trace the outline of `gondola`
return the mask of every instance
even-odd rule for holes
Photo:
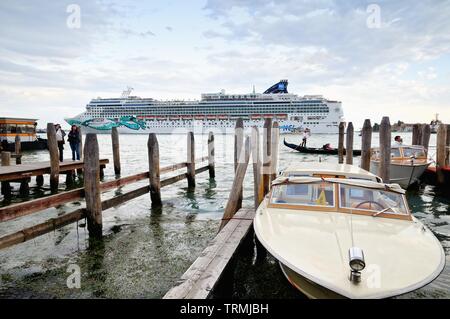
[[[288,147],[301,153],[314,154],[334,155],[338,155],[338,149],[336,148],[331,149],[327,150],[322,148],[312,148],[302,147],[299,145],[288,143],[287,143],[284,138],[284,145]],[[353,150],[353,155],[356,156],[360,156],[361,154],[361,150]],[[345,153],[345,148],[344,150],[344,155]]]

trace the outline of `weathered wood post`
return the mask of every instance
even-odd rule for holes
[[[31,179],[30,177],[22,179],[21,178],[19,192],[21,196],[28,196],[29,194],[29,183]]]
[[[16,163],[17,165],[21,164],[21,140],[19,135],[16,135],[15,138],[15,147]]]
[[[345,128],[345,124],[344,122],[340,122],[339,124],[339,128],[338,147],[338,163],[340,164],[344,163],[344,142]]]
[[[116,175],[120,175],[121,171],[120,155],[119,136],[119,135],[117,127],[113,127],[111,131],[112,145],[113,158],[114,166],[114,171]]]
[[[223,228],[239,209],[238,206],[238,200],[243,188],[243,183],[248,164],[251,151],[250,146],[250,137],[246,137],[245,142],[245,155],[243,161],[239,161],[230,193],[226,207],[224,212],[219,231]]]
[[[195,187],[195,146],[194,133],[192,132],[188,132],[187,137],[187,175],[188,187]]]
[[[251,136],[251,147],[253,167],[254,191],[254,202],[255,210],[258,208],[264,197],[264,186],[262,181],[261,166],[260,143],[260,137],[258,128],[255,126],[253,126]]]
[[[43,186],[44,182],[44,178],[43,175],[37,175],[36,178],[36,183],[38,187],[39,187]]]
[[[444,175],[442,171],[442,169],[445,165],[445,164],[447,153],[446,147],[447,129],[446,125],[442,124],[441,123],[438,127],[436,141],[436,165],[437,183],[439,184],[443,184],[444,182]]]
[[[391,126],[390,122],[389,117],[383,117],[380,127],[379,137],[380,139],[380,152],[379,175],[382,179],[384,183],[390,183],[390,173],[391,151]]]
[[[418,124],[414,124],[412,128],[412,145],[420,145],[419,136],[420,124],[416,123]]]
[[[366,119],[363,126],[362,133],[361,154],[361,160],[360,167],[365,170],[370,171],[370,166],[371,148],[372,132],[372,128],[370,119]]]
[[[6,197],[10,197],[11,195],[11,187],[10,182],[4,181],[2,181],[1,184],[1,194],[5,196]],[[10,152],[1,152],[1,165],[4,166],[10,166],[11,154]]]
[[[79,147],[80,155],[80,159],[83,160],[83,142],[82,131],[81,126],[78,126],[79,133],[80,137],[80,143]],[[77,169],[77,174],[80,175],[82,174],[82,168],[78,168],[80,169]]]
[[[150,133],[148,140],[148,150],[149,172],[150,194],[152,205],[152,207],[162,206],[161,195],[160,170],[159,146],[158,141],[155,133]]]
[[[278,157],[279,147],[279,126],[278,122],[274,122],[273,124],[271,138],[272,138],[271,145],[271,181],[275,180],[277,176]]]
[[[245,154],[242,154],[243,150],[244,142],[244,125],[243,120],[242,118],[238,118],[236,122],[235,128],[234,143],[234,166],[235,174],[237,169],[238,165],[239,162],[243,161]],[[241,189],[241,193],[239,195],[237,202],[238,210],[242,207],[243,194]]]
[[[429,124],[426,124],[422,126],[422,140],[420,144],[423,145],[428,155],[428,153],[429,144],[431,132],[431,128]]]
[[[92,133],[86,135],[84,150],[85,157],[84,158],[84,183],[88,228],[89,236],[100,238],[102,237],[102,211],[100,183],[100,176],[99,153],[98,143],[96,134],[90,134]]]
[[[208,163],[209,177],[213,179],[214,177],[215,179],[215,153],[214,136],[213,132],[209,132],[208,139]]]
[[[447,132],[446,141],[446,155],[447,153],[445,164],[446,166],[450,166],[450,124],[447,124],[446,128]]]
[[[348,164],[352,165],[353,163],[353,146],[354,134],[354,130],[352,122],[349,122],[348,127],[347,125],[346,140],[346,164]]]
[[[268,117],[265,121],[263,131],[263,156],[262,154],[263,161],[263,182],[264,196],[269,192],[270,188],[271,161],[271,153],[272,155],[271,147],[272,125],[272,119]]]
[[[47,123],[47,141],[50,157],[50,186],[52,191],[56,191],[58,189],[59,179],[59,153],[57,141],[56,136],[56,131],[53,123]]]

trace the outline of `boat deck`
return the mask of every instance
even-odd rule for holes
[[[43,161],[41,162],[37,162],[18,165],[0,166],[0,181],[11,181],[39,175],[50,174],[50,161]],[[84,161],[80,160],[73,161],[71,160],[66,160],[60,164],[60,173],[63,172],[72,171],[78,169],[82,169],[84,165]],[[104,167],[105,165],[109,163],[109,159],[100,159],[100,166]]]

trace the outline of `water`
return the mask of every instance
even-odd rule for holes
[[[0,298],[160,298],[170,289],[216,234],[233,180],[233,136],[215,136],[216,153],[216,180],[209,180],[207,173],[198,174],[196,190],[188,190],[186,180],[162,189],[163,208],[153,212],[148,194],[103,212],[104,239],[100,241],[90,241],[83,221],[59,229],[30,241],[0,251]],[[439,277],[432,283],[412,293],[402,296],[408,298],[450,298],[450,271],[449,267],[450,237],[450,200],[431,186],[424,186],[407,192],[408,199],[415,216],[431,228],[443,245],[447,258],[447,266]],[[292,288],[282,274],[275,259],[269,255],[256,261],[254,250],[250,248],[241,250],[238,256],[231,290],[221,293],[225,296],[239,298],[305,298],[298,291]],[[147,135],[120,135],[122,177],[148,170],[147,152],[146,147]],[[84,202],[74,202],[9,222],[0,224],[0,234],[7,234],[74,210],[83,206]],[[162,135],[158,137],[160,148],[161,166],[185,161],[186,155],[186,135]],[[280,144],[280,169],[292,163],[318,161],[318,155],[304,155],[293,151]],[[68,289],[66,282],[69,275],[68,268],[72,264],[79,265],[81,273],[81,289]],[[243,207],[251,207],[253,202],[253,176],[250,168],[245,179]],[[98,135],[101,158],[109,158],[112,164],[111,142],[109,135]],[[308,146],[320,146],[328,142],[337,145],[337,135],[313,135],[308,142]],[[143,181],[101,194],[103,199],[137,188],[147,182]],[[196,158],[207,155],[206,136],[196,136]],[[30,197],[39,197],[50,194],[49,181],[45,180],[44,188],[35,188],[33,179]],[[49,159],[46,151],[23,154],[23,162]],[[105,170],[105,181],[115,178],[111,163]],[[337,156],[321,156],[322,161],[337,162]],[[286,135],[287,141],[295,143],[301,139],[295,135]],[[406,143],[410,142],[411,134],[402,134]],[[355,148],[359,148],[360,137],[355,136]],[[378,135],[374,133],[372,145],[377,145]],[[66,145],[65,158],[71,158],[70,151]],[[434,134],[429,145],[436,145]],[[1,197],[1,205],[8,204]],[[61,182],[60,189],[66,189],[65,185]],[[23,200],[15,196],[14,202]],[[77,180],[78,185],[82,185],[82,180]]]

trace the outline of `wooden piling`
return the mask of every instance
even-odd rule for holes
[[[56,131],[53,123],[47,123],[47,141],[50,157],[50,186],[52,191],[56,191],[58,189],[59,179],[59,153],[57,141],[56,136]]]
[[[446,166],[450,166],[450,124],[447,124],[446,129],[447,133],[446,138],[446,159],[445,164]]]
[[[426,124],[422,126],[422,138],[421,145],[423,145],[428,155],[428,153],[429,144],[431,133],[431,128],[429,124]]]
[[[19,135],[16,135],[15,138],[15,148],[16,160],[16,164],[19,165],[21,164],[21,140]]]
[[[348,127],[347,125],[346,140],[346,164],[348,164],[352,165],[353,163],[353,146],[354,134],[354,130],[352,122],[349,122]]]
[[[208,161],[209,177],[211,178],[215,178],[215,153],[214,136],[213,132],[209,132],[208,139]]]
[[[436,165],[437,183],[439,184],[443,184],[444,182],[444,175],[442,171],[442,170],[445,165],[447,154],[446,145],[447,133],[447,129],[446,125],[442,124],[441,123],[438,127],[437,131],[436,144]]]
[[[365,119],[362,131],[361,156],[361,160],[360,167],[365,170],[370,171],[370,165],[371,149],[372,131],[372,127],[370,119]]]
[[[264,186],[262,181],[261,166],[260,143],[260,137],[258,128],[255,126],[252,127],[251,140],[251,147],[253,167],[254,191],[254,202],[255,210],[258,208],[264,197]]]
[[[277,176],[278,157],[279,147],[279,126],[278,122],[274,122],[272,127],[271,140],[272,138],[271,145],[271,181],[275,180]]]
[[[244,154],[242,154],[244,141],[244,125],[243,120],[242,118],[238,118],[236,122],[235,128],[234,143],[234,166],[235,174],[237,169],[238,165],[239,162],[243,161],[244,157]],[[243,194],[241,189],[241,194],[240,192],[237,202],[237,206],[239,210],[242,206]]]
[[[1,194],[5,196],[6,197],[10,197],[12,189],[11,188],[10,182],[6,181],[2,181],[1,184]],[[10,166],[11,157],[11,153],[9,152],[1,152],[1,165],[4,166]]]
[[[89,237],[90,236],[98,238],[102,237],[102,209],[100,183],[100,176],[99,153],[98,143],[96,134],[90,134],[92,133],[86,135],[84,150],[85,157],[84,158],[84,185],[86,205]]]
[[[43,186],[44,182],[44,178],[43,175],[37,175],[36,178],[36,183],[38,187],[39,187]]]
[[[25,178],[20,181],[20,185],[19,192],[21,196],[28,196],[29,194],[29,183],[31,179],[32,178]]]
[[[188,132],[187,137],[187,175],[188,187],[195,187],[195,144],[194,133],[192,132]]]
[[[412,145],[420,145],[421,141],[419,140],[419,136],[420,124],[416,123],[418,124],[414,124],[412,130]]]
[[[344,163],[344,142],[345,128],[345,124],[344,122],[340,122],[339,124],[339,128],[338,147],[338,163],[340,164]]]
[[[80,137],[80,143],[79,147],[80,155],[80,159],[83,160],[83,143],[82,130],[81,126],[78,126],[79,133]],[[82,169],[77,169],[76,171],[77,175],[81,175],[82,173]]]
[[[161,195],[160,170],[159,146],[157,138],[155,133],[150,133],[149,136],[147,145],[148,147],[149,176],[150,190],[150,194],[152,205],[152,207],[162,206]]]
[[[243,161],[239,161],[230,193],[225,209],[220,227],[220,231],[223,228],[239,209],[238,210],[238,205],[239,197],[242,191],[243,187],[243,183],[248,164],[251,151],[250,146],[250,138],[246,136],[245,143],[245,155]]]
[[[384,183],[390,183],[390,173],[391,151],[391,125],[388,117],[383,117],[380,127],[379,137],[380,139],[380,155],[379,172],[378,174],[382,179]]]
[[[270,188],[271,161],[271,153],[272,120],[270,117],[265,120],[263,131],[263,153],[262,157],[263,161],[263,182],[264,196],[269,192]]]
[[[111,131],[112,146],[113,158],[114,167],[114,171],[116,175],[120,175],[121,171],[120,155],[119,136],[118,130],[117,127],[113,127]]]

